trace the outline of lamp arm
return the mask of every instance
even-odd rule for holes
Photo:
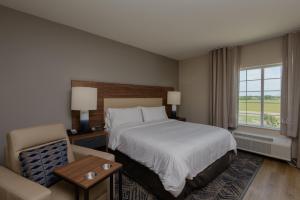
[[[175,112],[176,112],[177,109],[177,105],[172,105],[172,111]]]

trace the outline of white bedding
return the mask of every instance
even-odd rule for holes
[[[160,178],[165,190],[169,191],[173,196],[177,197],[182,191],[185,185],[186,179],[191,179],[215,161],[231,150],[236,150],[236,142],[230,132],[224,129],[211,126],[186,122],[182,122],[175,120],[167,120],[158,122],[147,122],[135,124],[129,124],[110,129],[109,147],[114,150],[118,150],[123,153],[154,171]]]

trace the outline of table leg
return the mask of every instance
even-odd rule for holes
[[[89,190],[84,190],[84,200],[89,200]]]
[[[111,175],[110,176],[110,200],[113,200],[114,195],[113,190],[114,192],[114,187],[112,186],[114,186],[113,182],[114,184],[113,176],[114,178],[113,174]]]
[[[119,175],[119,200],[122,200],[122,173],[120,169],[118,173]]]
[[[75,189],[75,200],[79,200],[79,194],[80,188],[78,187],[74,187]]]

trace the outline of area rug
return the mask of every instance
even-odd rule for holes
[[[256,174],[260,168],[263,162],[263,157],[254,154],[243,152],[245,151],[239,151],[237,156],[228,169],[227,169],[215,179],[205,187],[201,189],[193,191],[185,200],[242,200],[242,199],[252,182]],[[128,176],[123,175],[123,200],[159,200],[148,192],[140,185],[132,180]],[[118,191],[118,185],[116,180],[115,190]],[[116,195],[116,200],[118,199],[118,196]]]

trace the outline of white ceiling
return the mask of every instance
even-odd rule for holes
[[[176,59],[180,60],[196,56],[205,53],[214,48],[230,45],[243,44],[278,36],[300,27],[300,0],[0,0],[0,4],[53,21],[83,30],[152,52]]]

